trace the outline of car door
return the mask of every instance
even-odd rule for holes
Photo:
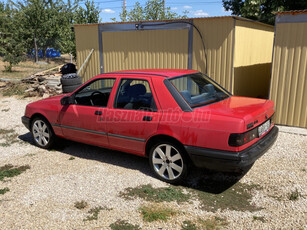
[[[158,126],[161,115],[158,106],[156,96],[155,96],[150,78],[142,78],[144,79],[137,78],[133,79],[129,78],[121,78],[118,87],[114,100],[113,107],[110,107],[106,116],[107,124],[106,122],[110,147],[116,149],[142,155],[144,154],[145,145],[145,141],[157,131]]]
[[[115,78],[99,78],[88,83],[71,96],[74,97],[74,104],[63,106],[63,107],[60,113],[60,122],[63,134],[65,138],[90,144],[107,147],[109,145],[106,128],[106,122],[104,118],[111,93],[115,82]]]

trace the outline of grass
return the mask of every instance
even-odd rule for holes
[[[154,204],[152,204],[148,206],[144,206],[140,207],[140,210],[144,221],[149,222],[158,221],[156,220],[166,221],[172,216],[176,215],[177,213],[176,211],[170,208],[164,207],[160,205]]]
[[[294,201],[298,200],[299,198],[300,196],[301,198],[301,194],[296,188],[296,190],[292,192],[288,195],[289,199],[289,200]]]
[[[0,143],[0,146],[4,147],[8,147],[15,143],[19,142],[18,138],[17,140],[18,134],[14,131],[16,130],[10,129],[0,129],[0,139],[4,139],[4,142]]]
[[[1,167],[0,168],[0,181],[3,181],[5,177],[6,178],[9,178],[14,177],[19,175],[23,172],[24,172],[28,169],[30,169],[30,166],[28,165],[21,166],[17,167],[10,164],[8,164]]]
[[[4,112],[7,112],[11,109],[7,108],[9,109],[3,109],[0,111]]]
[[[22,79],[30,76],[36,73],[52,68],[65,63],[70,62],[70,58],[69,55],[62,55],[62,57],[47,60],[48,62],[46,64],[42,64],[36,63],[31,59],[26,59],[15,66],[13,66],[12,72],[6,72],[4,67],[8,64],[3,62],[1,56],[0,59],[0,78],[7,79]],[[44,60],[40,60],[38,61],[43,61],[44,63]]]
[[[128,188],[124,191],[120,193],[120,196],[126,199],[141,198],[147,201],[160,202],[169,202],[176,201],[177,203],[188,202],[191,198],[195,198],[200,201],[200,205],[202,209],[215,212],[219,209],[223,210],[227,209],[239,211],[256,211],[261,209],[261,208],[251,204],[250,202],[252,198],[252,191],[262,189],[259,185],[252,184],[252,185],[245,184],[238,182],[230,188],[223,192],[218,194],[213,193],[204,191],[200,189],[187,188],[187,193],[183,193],[183,187],[177,187],[173,186],[162,188],[154,188],[149,184],[140,186],[133,188]],[[205,186],[211,186],[209,184]]]
[[[197,189],[189,189],[190,192],[194,194],[201,204],[201,208],[210,211],[216,211],[219,209],[223,210],[227,209],[239,211],[256,211],[262,209],[258,207],[251,204],[250,201],[252,198],[252,191],[256,189],[259,190],[261,186],[255,185],[251,185],[245,184],[238,182],[230,188],[223,192],[219,194],[215,194],[207,192],[202,191]]]
[[[200,226],[200,229],[213,230],[217,230],[222,228],[229,224],[228,223],[226,220],[226,219],[214,216],[214,217],[205,220],[199,219],[198,222]]]
[[[71,157],[67,160],[74,160],[75,158],[76,157]]]
[[[2,91],[3,96],[7,96],[10,97],[14,95],[16,95],[21,96],[25,94],[25,89],[26,91],[27,87],[25,84],[19,83],[8,83],[4,89],[3,88],[3,93]]]
[[[113,223],[110,225],[108,226],[113,230],[141,230],[141,228],[137,225],[133,225],[124,220],[117,220],[117,221]]]
[[[9,188],[5,187],[4,189],[0,189],[0,195],[2,195],[10,191]]]
[[[197,225],[191,222],[193,221],[183,221],[183,223],[181,227],[182,227],[181,230],[198,230],[197,226],[195,226]]]
[[[179,203],[185,202],[189,200],[191,196],[190,194],[184,194],[182,189],[173,186],[161,188],[153,188],[152,185],[148,184],[144,185],[133,188],[126,188],[125,191],[120,193],[120,196],[126,199],[130,199],[130,200],[136,197],[138,197],[148,201],[160,202],[167,201],[165,202],[170,202],[175,201]]]
[[[264,223],[266,222],[266,218],[265,220],[264,216],[253,216],[253,221],[258,221],[258,220]]]
[[[88,207],[88,203],[85,201],[83,200],[79,202],[75,202],[74,207],[76,207],[78,209],[83,209],[87,207]]]
[[[93,208],[88,211],[89,214],[91,214],[87,216],[84,220],[84,221],[88,221],[97,220],[98,218],[98,214],[99,216],[100,211],[105,210],[112,210],[106,207],[103,207],[99,206],[94,208]]]
[[[183,223],[181,226],[181,230],[217,230],[222,228],[229,224],[228,223],[226,220],[226,219],[215,216],[205,220],[199,218],[198,220],[193,222],[189,220],[183,221]]]

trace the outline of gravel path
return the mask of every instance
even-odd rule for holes
[[[150,171],[147,159],[73,142],[68,142],[57,151],[49,151],[38,148],[33,145],[30,134],[20,121],[26,105],[30,100],[24,99],[1,97],[0,102],[0,130],[14,130],[16,134],[9,141],[5,139],[4,135],[0,135],[0,143],[9,143],[0,147],[0,167],[9,164],[17,166],[29,165],[30,169],[15,177],[0,182],[0,189],[8,187],[10,191],[0,196],[0,229],[110,229],[109,225],[119,220],[125,220],[131,224],[138,225],[143,229],[180,229],[184,220],[189,220],[196,223],[200,219],[205,220],[212,217],[220,217],[227,220],[227,225],[221,227],[227,229],[307,229],[307,136],[289,133],[281,132],[275,145],[240,179],[240,183],[260,186],[260,188],[253,190],[251,204],[262,208],[257,211],[237,211],[229,209],[218,209],[215,213],[201,208],[198,200],[194,197],[188,202],[178,204],[174,202],[161,204],[179,211],[176,215],[165,222],[160,221],[148,222],[143,221],[139,206],[151,203],[138,198],[129,200],[119,197],[119,193],[127,188],[150,184],[154,187],[167,187],[167,184],[156,179]],[[99,213],[98,220],[84,221],[88,213],[89,208],[81,210],[74,207],[75,202],[85,200],[90,208],[99,206],[108,208]],[[205,172],[197,170],[190,177],[190,181],[196,181],[204,177]],[[297,194],[297,199],[289,199],[291,193]]]

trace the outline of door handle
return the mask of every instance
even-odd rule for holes
[[[152,117],[148,116],[144,116],[143,119],[143,121],[152,121]]]
[[[95,111],[95,115],[102,115],[102,111]]]

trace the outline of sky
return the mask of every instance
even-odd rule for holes
[[[222,0],[165,0],[166,4],[166,7],[170,7],[172,11],[177,13],[183,16],[183,11],[189,11],[188,18],[198,17],[205,17],[224,16],[228,16],[232,13],[225,11],[222,4]],[[120,22],[119,14],[122,10],[123,0],[94,0],[94,2],[99,8],[100,12],[100,17],[103,22],[112,22],[111,18],[116,18]],[[135,4],[136,0],[126,0],[126,5],[128,11],[132,9]],[[138,0],[143,7],[147,0]],[[81,1],[81,4],[83,4],[84,1]]]

